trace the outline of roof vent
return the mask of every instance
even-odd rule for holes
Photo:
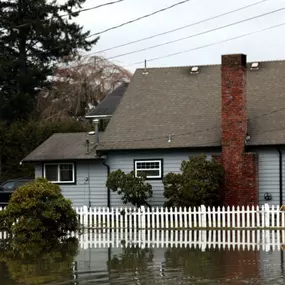
[[[144,71],[141,73],[144,75],[148,75],[147,66],[147,60],[145,60],[145,64]]]
[[[195,66],[191,67],[190,75],[191,74],[195,74],[199,73],[199,67],[198,66]]]
[[[251,64],[251,68],[249,69],[254,70],[258,70],[259,68],[259,63],[258,62],[254,62]]]

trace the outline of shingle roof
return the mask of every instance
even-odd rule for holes
[[[114,92],[109,93],[106,97],[98,106],[87,113],[86,117],[93,117],[105,115],[112,115],[115,111],[128,87],[128,83],[123,83],[118,87],[113,91]]]
[[[92,159],[96,159],[95,155],[94,146],[95,144],[93,143],[95,139],[94,136],[88,136],[88,133],[57,133],[53,135],[31,153],[27,157],[22,160],[25,162],[49,161],[64,160],[71,160]],[[90,144],[90,150],[88,154],[87,149],[86,139],[89,138]]]
[[[143,69],[138,69],[135,73],[129,86],[100,143],[98,150],[127,149],[177,148],[196,147],[212,147],[221,145],[221,65],[209,65],[207,66],[199,66],[199,74],[190,74],[190,67],[153,68],[147,69],[148,74],[146,76]],[[252,71],[249,63],[247,74],[247,93],[250,141],[249,145],[264,145],[285,144],[285,61],[274,61],[270,62],[261,62],[258,70]],[[168,142],[170,134],[171,142]]]

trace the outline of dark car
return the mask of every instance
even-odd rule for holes
[[[0,185],[0,206],[8,204],[8,202],[12,194],[16,189],[25,184],[34,180],[32,179],[11,179],[6,181]]]

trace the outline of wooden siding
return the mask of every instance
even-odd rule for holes
[[[107,169],[101,162],[97,161],[89,162],[77,162],[76,167],[77,171],[76,175],[77,181],[76,185],[60,185],[62,192],[67,198],[71,199],[75,207],[79,207],[85,205],[89,206],[89,201],[92,207],[98,206],[103,207],[107,207],[107,189],[105,185],[107,177]],[[106,162],[110,167],[112,172],[118,169],[127,172],[134,170],[134,159],[163,159],[163,176],[170,172],[178,173],[180,170],[181,162],[190,156],[199,154],[198,152],[165,150],[163,151],[156,151],[151,151],[114,152],[109,154]],[[277,205],[280,203],[279,196],[279,155],[277,150],[272,148],[266,149],[254,149],[258,153],[259,159],[258,165],[259,171],[259,204],[261,205],[267,202],[271,205]],[[164,201],[162,180],[147,180],[153,187],[153,197],[150,202],[152,206],[162,206]],[[123,206],[120,196],[116,193],[111,193],[111,207]],[[42,177],[42,164],[37,164],[35,170],[35,177]],[[271,193],[273,199],[269,201],[264,200],[264,193]],[[284,150],[283,161],[283,177],[285,177],[285,152]],[[285,178],[283,184],[283,199],[285,204]],[[89,199],[89,186],[91,194]],[[88,175],[90,175],[90,179],[88,183]],[[212,151],[212,154],[217,152]]]
[[[259,182],[259,204],[267,203],[271,205],[279,205],[280,201],[279,186],[279,154],[277,149],[257,149],[258,156]],[[285,158],[285,153],[284,151],[283,158],[283,197],[283,202],[285,202],[285,189],[284,185],[285,179],[284,181],[285,173],[285,166],[284,162]],[[266,201],[264,197],[265,193],[270,193],[272,196],[272,201]]]
[[[101,162],[97,161],[92,161],[88,162],[76,162],[76,185],[60,185],[60,187],[64,196],[72,201],[74,207],[77,207],[85,205],[94,207],[99,206],[107,207],[107,190],[105,186],[106,181],[107,177],[107,169]],[[35,174],[36,172],[36,177],[42,177],[42,165],[40,164],[36,166]]]
[[[187,160],[189,156],[197,155],[200,152],[180,151],[171,151],[167,150],[161,151],[142,151],[118,152],[110,154],[107,163],[111,168],[111,171],[114,171],[118,169],[128,173],[134,170],[134,160],[163,159],[163,176],[170,172],[179,173],[180,171],[181,163],[183,160]],[[153,196],[149,203],[153,206],[162,206],[164,203],[164,198],[163,194],[164,190],[162,180],[147,180],[152,186],[153,192]],[[122,204],[120,197],[117,193],[111,193],[111,207],[121,206]]]

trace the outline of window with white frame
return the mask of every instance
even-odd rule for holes
[[[160,160],[135,160],[134,163],[134,167],[135,175],[136,177],[144,175],[147,179],[161,179],[162,177],[162,159],[158,159]]]
[[[48,164],[44,164],[44,177],[51,182],[56,183],[74,183],[75,181],[75,168],[74,163],[46,163]]]

